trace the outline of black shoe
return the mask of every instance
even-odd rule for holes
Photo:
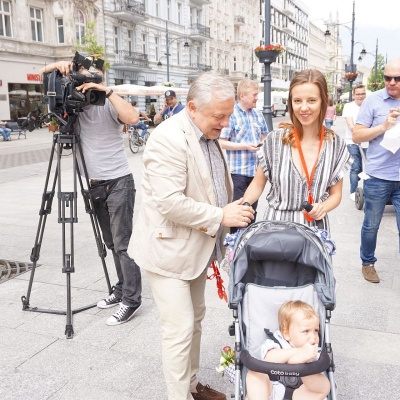
[[[129,321],[137,312],[141,307],[141,305],[134,307],[127,306],[122,303],[121,302],[119,310],[110,317],[107,319],[106,324],[110,326],[121,324]]]
[[[98,302],[97,305],[98,308],[104,309],[112,307],[118,305],[122,300],[121,298],[117,298],[113,292],[111,295],[110,295],[106,298]]]

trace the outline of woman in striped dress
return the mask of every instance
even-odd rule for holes
[[[255,177],[243,196],[243,201],[252,204],[260,197],[268,180],[271,185],[267,198],[268,205],[264,216],[264,220],[273,220],[292,221],[308,225],[314,225],[313,220],[323,220],[325,229],[329,231],[328,213],[339,205],[341,200],[343,179],[345,172],[351,165],[352,159],[343,140],[331,130],[323,126],[324,120],[329,99],[327,84],[324,76],[319,70],[309,69],[300,72],[292,79],[289,91],[288,106],[291,122],[281,123],[278,129],[274,130],[268,134],[258,152],[259,165]],[[301,205],[306,199],[314,206],[309,213],[303,212]]]

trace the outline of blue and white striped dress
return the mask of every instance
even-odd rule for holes
[[[264,217],[265,220],[291,221],[310,226],[315,225],[305,220],[301,205],[308,197],[307,178],[303,177],[293,161],[291,144],[283,144],[282,139],[287,133],[287,129],[281,128],[269,133],[257,153],[258,158],[263,171],[271,185],[270,190],[267,195],[267,206]],[[334,133],[331,139],[324,140],[316,168],[311,188],[311,192],[315,202],[322,202],[328,198],[328,188],[339,182],[343,177],[345,172],[351,165],[352,159],[348,151],[344,140]],[[324,227],[329,233],[329,218],[324,216]]]

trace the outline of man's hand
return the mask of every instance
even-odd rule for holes
[[[246,143],[246,150],[247,150],[254,153],[259,149],[258,144],[248,143]]]
[[[389,130],[390,129],[396,124],[397,120],[397,119],[400,115],[400,108],[394,108],[390,109],[387,119],[385,122],[385,131]]]
[[[237,227],[244,228],[248,226],[250,222],[254,219],[254,211],[251,206],[246,206],[242,205],[243,201],[243,198],[240,199],[226,205],[223,209],[223,218],[221,224],[227,227]]]
[[[84,83],[81,85],[76,87],[76,90],[81,91],[84,93],[89,90],[91,89],[101,91],[107,92],[108,90],[108,88],[102,84],[98,84],[93,82],[86,82],[88,83]]]

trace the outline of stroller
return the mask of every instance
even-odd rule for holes
[[[335,281],[333,275],[330,255],[321,238],[309,227],[293,222],[271,221],[260,221],[249,226],[238,239],[234,247],[233,257],[230,263],[229,306],[233,311],[234,322],[229,328],[231,336],[235,336],[235,400],[242,400],[246,398],[245,378],[248,369],[268,374],[271,380],[281,382],[286,388],[284,399],[292,399],[293,391],[301,385],[301,377],[322,372],[326,374],[330,382],[331,389],[327,399],[336,400],[336,388],[334,378],[334,365],[329,333],[329,325],[332,311],[335,307]],[[322,349],[319,360],[305,364],[285,364],[271,363],[260,360],[260,349],[267,337],[266,329],[272,332],[278,329],[277,317],[279,308],[284,302],[291,300],[301,300],[313,306],[320,318],[320,345]]]

